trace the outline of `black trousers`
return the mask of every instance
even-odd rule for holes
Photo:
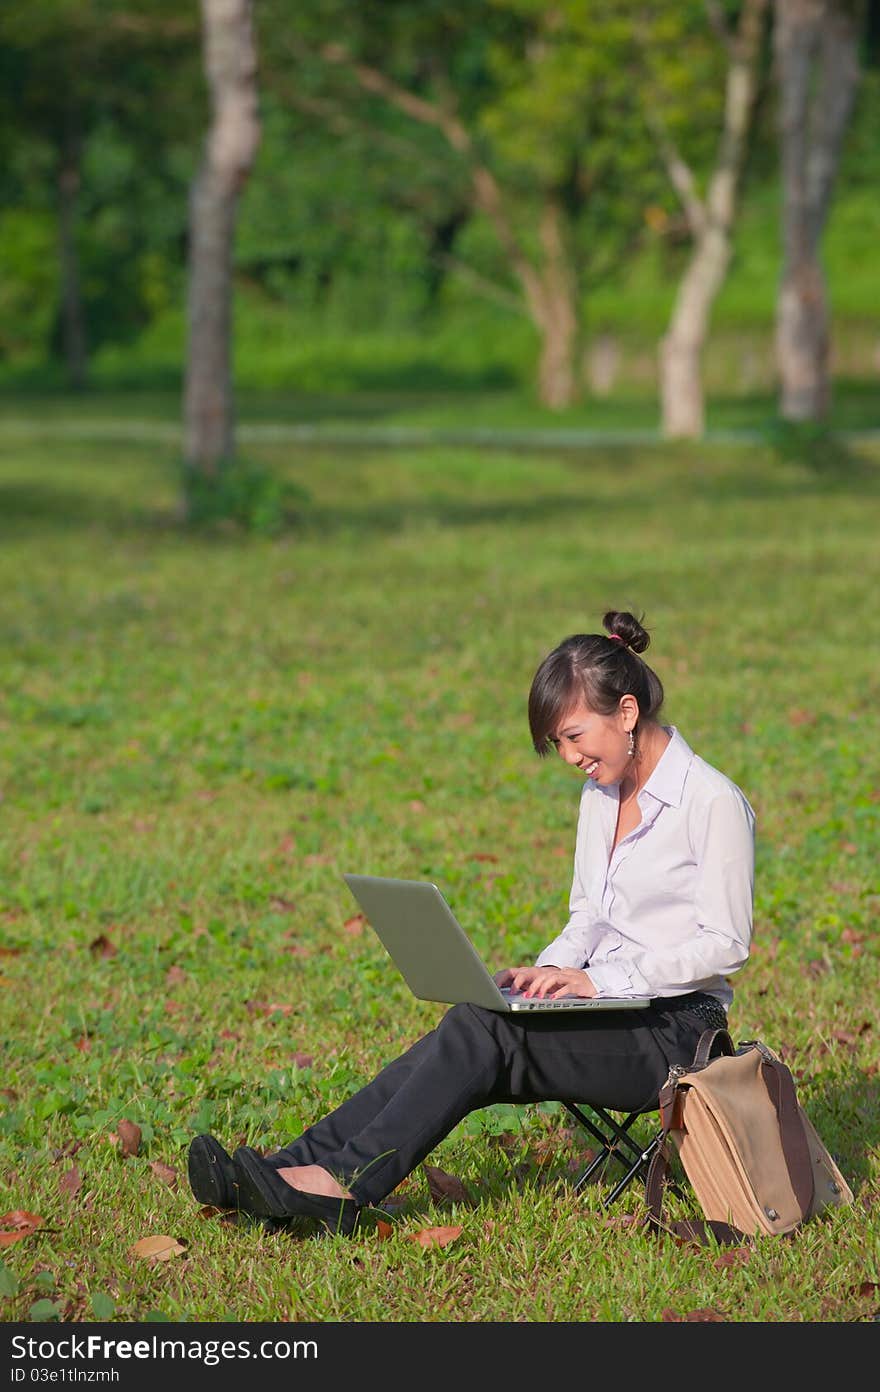
[[[435,1028],[380,1071],[377,1077],[289,1145],[268,1157],[277,1167],[317,1164],[339,1177],[361,1205],[378,1204],[469,1112],[491,1104],[570,1100],[624,1112],[653,1110],[671,1064],[690,1064],[701,1032],[711,1023],[693,1008],[711,998],[696,994],[657,1001],[644,1009],[587,1013],[501,1013],[470,1005],[453,1005]]]

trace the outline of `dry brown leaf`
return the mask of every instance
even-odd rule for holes
[[[814,712],[809,711],[799,708],[791,708],[788,713],[788,721],[791,726],[795,727],[814,724],[818,717]]]
[[[279,1013],[286,1017],[292,1013],[293,1005],[276,1002],[270,1002],[254,1000],[245,1001],[246,1008],[251,1015],[263,1015],[268,1016],[274,1013]]]
[[[96,956],[107,958],[116,955],[117,949],[108,937],[104,934],[101,934],[89,943],[89,950]]]
[[[491,853],[473,853],[471,859],[479,862],[496,863],[498,862],[498,856]]]
[[[841,936],[842,941],[851,944],[859,944],[863,942],[865,938],[865,934],[857,931],[849,926],[842,931]]]
[[[752,1253],[751,1248],[743,1245],[724,1252],[713,1261],[713,1266],[717,1269],[729,1269],[739,1265],[743,1265],[750,1261]]]
[[[152,1161],[149,1166],[152,1172],[161,1180],[173,1188],[177,1187],[179,1176],[177,1171],[172,1167],[159,1161]]]
[[[125,1158],[137,1155],[140,1147],[142,1135],[140,1126],[124,1118],[118,1124],[117,1132],[119,1140],[120,1153]]]
[[[79,1051],[85,1053],[90,1052],[91,1046],[91,1040],[88,1034],[84,1034],[76,1040],[74,1047]]]
[[[63,1175],[59,1178],[59,1189],[72,1199],[77,1195],[82,1185],[82,1177],[78,1168],[75,1164]]]
[[[343,927],[344,931],[349,934],[357,937],[363,933],[366,920],[362,913],[358,913],[344,922]]]
[[[158,1235],[139,1239],[129,1250],[132,1255],[151,1260],[168,1260],[185,1252],[187,1244],[167,1235]]]
[[[471,1196],[462,1181],[455,1176],[435,1166],[423,1163],[422,1168],[427,1178],[431,1198],[436,1202],[447,1200],[453,1202],[471,1202]]]
[[[295,902],[277,896],[270,899],[270,906],[275,912],[282,913],[292,913],[297,911],[297,905]]]
[[[0,1216],[0,1247],[6,1247],[27,1237],[44,1224],[44,1220],[41,1216],[22,1210],[14,1210]]]
[[[380,1240],[387,1240],[393,1235],[394,1229],[392,1225],[384,1220],[378,1219],[375,1225],[375,1229]]]
[[[18,1098],[18,1094],[16,1090],[12,1088],[2,1088],[0,1091],[0,1095],[1,1095],[11,1102],[15,1102]]]
[[[166,973],[165,980],[167,985],[173,985],[186,983],[188,979],[187,973],[177,964],[172,964]]]
[[[292,1060],[296,1067],[303,1069],[311,1067],[313,1063],[313,1056],[302,1052],[297,1051],[292,1055]]]
[[[0,945],[0,956],[15,956],[20,955],[22,948],[12,946]]]
[[[461,1234],[464,1229],[460,1226],[434,1227],[428,1227],[411,1234],[406,1234],[406,1239],[424,1247],[439,1246],[445,1246],[456,1240]]]
[[[624,1214],[609,1215],[603,1220],[605,1226],[622,1229],[631,1228],[640,1225],[642,1220],[638,1214],[632,1213],[622,1213]]]

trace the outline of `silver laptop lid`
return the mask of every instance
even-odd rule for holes
[[[450,1004],[466,1002],[490,1009],[507,1011],[510,1006],[454,916],[437,886],[432,883],[346,874],[344,878],[380,940],[417,998]]]

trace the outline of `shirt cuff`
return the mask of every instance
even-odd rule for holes
[[[551,944],[541,952],[536,960],[535,965],[539,967],[546,966],[553,966],[559,968],[567,968],[586,969],[584,954],[573,945],[566,943],[561,937]]]
[[[586,964],[584,969],[593,983],[598,997],[624,997],[643,994],[633,989],[632,975],[623,963],[606,963]]]

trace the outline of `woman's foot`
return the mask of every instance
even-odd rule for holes
[[[284,1180],[282,1172],[249,1147],[240,1147],[235,1153],[233,1161],[237,1179],[239,1208],[256,1216],[273,1218],[308,1217],[321,1222],[332,1232],[350,1235],[356,1227],[360,1213],[358,1202],[340,1189],[340,1194],[311,1193]],[[308,1170],[313,1167],[289,1167],[295,1171]]]
[[[238,1192],[238,1175],[232,1158],[217,1139],[207,1133],[194,1138],[190,1145],[188,1155],[188,1174],[190,1186],[194,1195],[199,1202],[221,1209],[234,1209],[239,1207]]]

